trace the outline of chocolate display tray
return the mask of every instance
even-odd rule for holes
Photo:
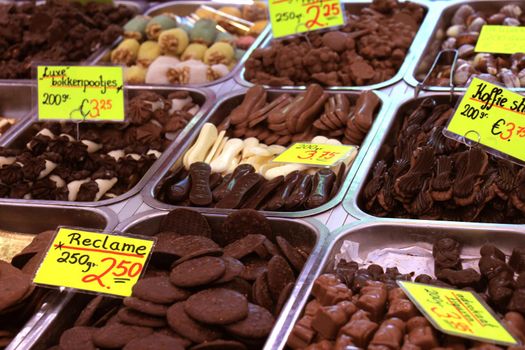
[[[185,153],[197,138],[203,124],[209,122],[217,125],[226,118],[233,109],[241,103],[245,95],[245,91],[236,91],[223,97],[194,130],[192,135],[186,139],[184,143],[172,155],[170,162],[165,163],[162,169],[157,172],[155,176],[141,192],[144,202],[153,208],[169,210],[181,207],[159,201],[156,197],[156,190],[160,182],[168,173],[173,168],[182,163],[182,158]],[[385,121],[386,117],[386,110],[389,102],[385,94],[375,91],[375,92],[381,100],[381,105],[371,129],[364,140],[354,161],[351,167],[348,168],[346,177],[341,186],[338,192],[333,198],[323,205],[313,209],[287,212],[283,211],[259,211],[265,215],[285,217],[302,217],[314,215],[325,211],[334,207],[341,202],[347,190],[361,163],[365,157],[377,131]],[[270,101],[274,99],[282,93],[290,93],[294,94],[301,93],[301,90],[294,90],[284,91],[276,89],[267,89]],[[196,207],[190,207],[193,209],[201,212],[210,213],[226,213],[235,211],[235,209],[201,208]],[[343,92],[354,104],[359,95],[359,92]],[[335,94],[340,92],[334,91],[328,91],[329,94]]]
[[[152,17],[164,13],[173,13],[179,16],[188,16],[202,5],[205,5],[217,9],[223,6],[230,6],[237,7],[243,4],[250,4],[249,2],[241,3],[233,3],[226,0],[202,1],[187,1],[179,0],[159,4],[148,9],[144,14]],[[146,84],[144,85],[163,86],[178,86],[183,87],[187,86],[196,87],[205,87],[220,84],[232,78],[242,66],[245,61],[248,57],[252,49],[255,49],[269,33],[271,28],[268,24],[234,68],[226,75],[219,79],[210,82],[199,84],[183,84],[179,85],[173,84],[166,85],[160,84]],[[103,52],[98,54],[95,63],[106,63],[112,50],[117,47],[122,39],[120,39],[109,49],[104,50]]]
[[[446,35],[446,31],[456,10],[462,5],[468,4],[476,10],[487,12],[496,12],[503,6],[508,4],[523,5],[523,1],[515,0],[466,0],[464,1],[444,2],[437,4],[432,4],[436,10],[432,14],[432,21],[424,32],[425,36],[420,47],[425,45],[423,50],[419,50],[419,53],[413,61],[406,74],[404,80],[410,85],[414,87],[421,83],[425,76],[428,72],[441,49],[441,45]],[[423,89],[430,91],[449,91],[450,87],[436,86],[428,86]],[[465,91],[467,87],[455,87],[455,90]],[[525,91],[525,87],[512,89],[518,91]]]
[[[33,108],[31,104],[31,86],[18,83],[11,84],[0,84],[0,116],[17,119],[16,124],[12,126],[4,133],[0,137],[0,146],[1,144],[1,140],[16,129],[26,117],[28,117]]]
[[[274,345],[273,349],[279,349],[283,347],[297,319],[302,315],[302,311],[309,298],[313,283],[320,274],[333,271],[335,254],[338,254],[344,241],[349,240],[359,243],[359,258],[365,258],[369,252],[387,247],[392,248],[402,248],[423,242],[431,244],[440,238],[447,237],[455,239],[463,245],[462,254],[470,254],[479,256],[479,250],[483,244],[490,243],[495,245],[509,256],[513,248],[525,245],[525,236],[523,230],[516,228],[508,228],[488,227],[482,228],[465,225],[461,227],[446,225],[439,223],[428,224],[385,221],[381,222],[365,222],[345,225],[331,234],[332,240],[324,255],[320,260],[318,268],[312,271],[311,283],[305,286],[302,294],[302,299],[297,299],[293,306],[296,314],[290,314],[285,326],[278,335],[281,342]]]
[[[291,304],[290,300],[302,299],[303,285],[311,283],[311,270],[316,267],[324,245],[328,232],[318,221],[312,219],[300,220],[269,218],[273,230],[288,240],[293,244],[311,250],[310,256],[297,280],[288,303],[284,307],[274,326],[274,330],[268,339],[265,349],[275,348],[271,344],[276,343],[275,337],[279,332],[289,313],[294,311],[290,309]],[[72,299],[60,306],[55,308],[46,323],[45,330],[36,336],[29,335],[26,344],[34,350],[46,349],[58,341],[61,332],[71,327],[73,323],[92,296],[77,293]],[[152,210],[133,217],[117,225],[116,231],[144,235],[151,235],[158,232],[160,223],[167,212],[161,212]],[[225,215],[205,215],[212,229],[219,227],[225,219]],[[27,347],[16,350],[28,349]]]
[[[130,86],[126,86],[127,93],[146,91],[150,91],[162,94],[167,94],[178,91],[188,91],[195,102],[201,106],[199,111],[181,131],[157,160],[153,164],[138,183],[131,189],[127,192],[114,198],[99,201],[85,202],[79,202],[40,200],[13,199],[11,198],[1,198],[0,201],[4,203],[23,203],[46,204],[53,203],[68,206],[91,207],[99,207],[114,204],[130,197],[138,193],[146,184],[149,180],[161,167],[164,162],[169,159],[172,153],[180,148],[181,143],[200,121],[212,105],[215,99],[214,93],[207,89],[203,88],[198,89],[169,87],[158,89],[150,87]],[[0,146],[5,146],[24,147],[33,134],[31,130],[31,126],[36,120],[37,116],[35,115],[31,118],[26,118],[27,120],[19,125],[16,131],[8,134]],[[30,95],[25,98],[30,100]]]
[[[403,63],[395,75],[391,78],[383,82],[371,85],[355,86],[338,86],[330,87],[328,86],[322,87],[326,90],[338,91],[353,90],[374,90],[393,85],[402,80],[412,60],[415,59],[415,52],[426,42],[425,33],[428,27],[432,23],[428,23],[431,17],[430,14],[432,10],[429,5],[425,0],[411,0],[411,2],[421,5],[426,11],[425,16],[407,53]],[[242,67],[235,76],[236,82],[244,86],[250,87],[255,85],[253,82],[247,81],[244,77],[245,70],[244,65],[251,54],[256,48],[263,48],[268,47],[274,38],[270,30],[269,34],[266,38],[260,45],[251,47],[242,59]],[[363,8],[372,3],[372,0],[340,0],[343,5],[353,13],[358,12]],[[306,86],[295,85],[293,86],[281,86],[278,88],[287,89],[306,89]],[[276,87],[272,86],[262,85],[269,88]]]
[[[18,204],[12,205],[0,204],[0,230],[11,231],[30,234],[36,234],[46,230],[54,230],[59,225],[64,225],[77,226],[101,230],[110,230],[114,228],[119,221],[113,212],[107,209],[95,209],[66,208],[58,206],[48,205],[40,205]],[[32,339],[39,337],[52,316],[55,309],[68,302],[72,298],[72,293],[60,292],[52,292],[45,297],[40,308],[24,326],[6,349],[7,350],[22,350],[29,349]]]
[[[519,226],[514,224],[454,221],[395,218],[388,216],[384,217],[378,217],[368,213],[364,208],[364,189],[369,180],[372,178],[374,165],[380,160],[386,160],[387,164],[393,157],[393,149],[396,143],[398,133],[401,128],[405,111],[415,108],[421,100],[431,97],[438,103],[450,103],[450,93],[426,93],[417,98],[407,97],[395,105],[393,103],[388,113],[391,117],[384,123],[374,139],[373,144],[369,150],[369,155],[362,163],[357,173],[343,202],[343,206],[349,214],[358,219],[374,219],[383,220],[387,218],[392,221],[404,222],[408,225],[420,222],[429,223],[440,223],[443,225],[449,224],[455,226],[464,225],[468,225],[476,227],[514,227]],[[452,107],[456,102],[462,95],[455,94],[452,100]]]
[[[137,14],[141,14],[147,9],[149,5],[144,1],[140,0],[136,1],[128,0],[114,0],[114,5],[123,5],[127,7],[132,8],[136,10]],[[107,52],[107,45],[102,45],[102,46],[85,59],[79,62],[74,62],[74,64],[82,65],[94,65],[105,52]],[[36,81],[33,79],[0,79],[0,84],[16,85],[17,83],[30,84],[36,84]],[[14,2],[18,4],[25,2],[31,2],[24,0],[11,0],[9,1],[0,1],[0,3],[5,2]],[[112,46],[121,41],[123,39],[119,38],[115,40]],[[41,1],[36,1],[37,5],[43,4],[46,1],[40,0]],[[72,64],[72,62],[61,62],[64,64]]]

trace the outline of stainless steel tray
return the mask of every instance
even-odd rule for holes
[[[213,2],[200,0],[197,1],[193,0],[177,0],[158,4],[148,9],[145,13],[145,15],[153,16],[165,13],[174,13],[180,16],[187,16],[194,12],[199,6],[204,5],[218,9],[223,6],[237,6],[250,4],[252,2],[232,2],[225,0],[214,0]],[[265,28],[246,52],[242,58],[228,74],[221,78],[210,82],[199,84],[183,84],[179,85],[173,84],[166,85],[162,84],[148,85],[151,86],[157,86],[161,87],[165,86],[192,87],[207,87],[220,84],[232,78],[242,66],[252,49],[257,47],[268,34],[271,28],[269,24]],[[120,39],[111,46],[111,48],[107,48],[103,51],[98,53],[94,60],[95,64],[101,63],[120,42],[123,39]]]
[[[137,14],[142,14],[149,6],[147,3],[141,0],[136,1],[128,0],[114,0],[115,5],[123,5],[132,8],[136,10]],[[92,53],[89,57],[79,62],[74,62],[77,64],[92,65],[103,53],[107,51],[107,47],[103,44],[99,49]],[[36,79],[0,79],[0,84],[8,84],[8,85],[20,83],[27,84],[32,84],[36,85]],[[11,0],[5,2],[15,2],[17,3],[30,2],[25,0]],[[111,46],[112,46],[121,41],[121,38],[117,38]],[[35,2],[39,5],[45,3],[45,1],[42,0]],[[73,62],[61,62],[61,64],[70,64]]]
[[[383,82],[375,84],[362,86],[347,86],[325,87],[326,90],[340,91],[351,90],[371,90],[380,89],[394,84],[402,80],[411,62],[415,57],[419,48],[425,43],[425,31],[428,26],[428,21],[436,15],[432,15],[435,5],[426,0],[412,0],[411,2],[419,4],[426,9],[426,14],[416,35],[407,53],[403,63],[395,75],[391,78]],[[244,77],[245,70],[244,65],[247,60],[253,51],[259,47],[263,48],[268,47],[273,39],[273,36],[270,29],[267,37],[260,45],[254,46],[248,50],[246,54],[241,61],[242,67],[235,76],[236,82],[244,86],[250,87],[255,85],[254,83],[247,81]],[[342,0],[341,3],[343,3],[347,9],[349,8],[351,12],[357,12],[366,6],[372,3],[372,0]],[[281,86],[280,89],[306,89],[306,86]],[[272,86],[262,85],[268,88],[272,88]],[[399,2],[405,2],[401,0]]]
[[[245,94],[245,90],[240,91],[236,91],[225,96],[220,100],[202,121],[203,122],[195,127],[192,135],[188,137],[182,145],[173,153],[170,161],[165,163],[164,167],[157,172],[155,176],[141,192],[145,203],[154,208],[168,210],[180,207],[162,202],[156,199],[156,187],[173,166],[182,159],[185,152],[191,146],[198,136],[202,125],[208,121],[217,125],[225,118],[227,117],[233,108],[241,103]],[[330,201],[319,207],[312,209],[292,212],[268,211],[260,211],[263,215],[285,217],[304,217],[314,215],[325,211],[332,208],[341,202],[345,194],[361,163],[366,157],[368,150],[374,139],[376,133],[386,121],[387,117],[386,111],[390,100],[384,94],[377,90],[375,93],[380,97],[382,105],[377,115],[372,127],[363,142],[357,156],[352,165],[348,170],[346,177],[340,188],[338,193]],[[203,208],[191,207],[195,210],[206,213],[227,213],[235,210],[230,209]],[[300,90],[292,90],[284,91],[276,89],[268,89],[270,100],[282,93],[298,93],[303,92]],[[354,102],[357,98],[360,92],[344,92]],[[341,91],[329,91],[331,95]]]
[[[278,318],[265,348],[270,349],[274,341],[274,337],[281,330],[281,325],[287,317],[288,313],[294,312],[291,308],[294,300],[302,297],[303,285],[310,283],[311,270],[317,268],[323,248],[327,243],[328,230],[315,219],[297,220],[270,218],[272,229],[296,245],[311,249],[311,254],[298,278],[291,297]],[[38,334],[31,333],[27,338],[26,347],[18,350],[27,349],[31,345],[33,350],[45,349],[57,341],[60,333],[70,327],[88,301],[89,299],[79,294],[67,304],[55,308],[46,323],[45,330]],[[158,232],[161,220],[168,213],[152,210],[129,219],[117,225],[116,231],[144,235],[151,235]],[[227,216],[222,215],[204,214],[213,230],[219,227]]]
[[[381,221],[365,221],[344,226],[330,234],[332,240],[324,255],[320,260],[317,269],[312,269],[309,284],[305,285],[301,297],[296,299],[293,305],[294,313],[290,313],[283,327],[278,335],[277,340],[271,349],[280,349],[284,346],[295,323],[302,313],[303,309],[309,298],[313,283],[320,274],[333,271],[335,255],[339,252],[344,240],[350,240],[359,243],[359,255],[363,258],[373,250],[387,247],[396,248],[406,247],[421,242],[433,243],[438,239],[444,237],[454,238],[463,244],[462,251],[466,254],[479,255],[479,248],[486,243],[492,243],[509,255],[514,247],[525,245],[524,229],[512,228],[490,227],[482,228],[468,224],[461,227],[447,225],[440,223],[435,223],[428,224],[424,223]]]
[[[175,91],[188,91],[192,97],[201,107],[199,111],[193,118],[177,136],[159,158],[153,164],[138,183],[129,191],[117,197],[110,199],[93,202],[75,202],[63,201],[31,200],[4,198],[0,199],[1,203],[22,203],[45,204],[51,203],[68,206],[87,207],[99,207],[114,204],[130,197],[138,193],[146,184],[149,180],[161,167],[170,157],[173,152],[178,150],[181,144],[187,136],[200,121],[212,105],[215,99],[214,93],[207,89],[203,88],[198,89],[192,88],[178,88],[174,87],[156,88],[145,86],[126,86],[125,88],[128,92],[149,91],[153,91],[162,94],[168,94]],[[36,115],[31,118],[29,118],[16,129],[16,131],[7,135],[3,143],[4,146],[22,146],[26,144],[27,140],[31,135],[30,127],[36,120]]]
[[[405,95],[403,99],[396,104],[391,104],[390,109],[387,113],[392,116],[382,124],[380,131],[376,135],[372,145],[369,150],[369,155],[362,163],[354,179],[346,196],[343,201],[343,206],[348,213],[359,220],[377,220],[381,221],[386,220],[408,224],[424,223],[428,224],[437,223],[441,225],[449,225],[456,226],[465,224],[474,227],[505,227],[510,228],[520,226],[514,224],[471,222],[436,220],[408,219],[387,217],[385,218],[377,217],[367,213],[362,209],[363,205],[363,190],[367,183],[371,178],[374,165],[380,160],[389,157],[392,151],[392,145],[396,143],[397,134],[402,124],[403,114],[406,109],[414,108],[423,98],[432,97],[437,101],[443,103],[449,103],[450,93],[429,93],[422,94],[417,98]],[[459,94],[454,94],[455,99],[462,96]]]
[[[32,87],[28,85],[18,82],[7,85],[8,84],[0,84],[0,116],[17,119],[16,124],[10,127],[5,133],[0,136],[0,145],[2,145],[2,140],[8,135],[18,128],[21,123],[27,118],[28,118],[33,108],[31,99]]]
[[[419,47],[425,47],[416,56],[411,63],[404,78],[409,85],[415,87],[422,81],[432,65],[441,48],[441,44],[446,36],[446,31],[450,23],[454,13],[461,5],[467,4],[471,6],[476,10],[488,12],[497,11],[503,6],[507,4],[514,4],[523,6],[523,1],[517,0],[467,0],[459,1],[457,0],[448,2],[444,1],[433,3],[432,6],[436,9],[432,13],[432,17],[425,31]],[[451,88],[444,86],[428,86],[423,89],[430,91],[449,91]],[[454,87],[458,91],[465,91],[467,87]],[[511,90],[520,91],[525,91],[525,86]]]
[[[36,234],[46,230],[52,230],[61,225],[77,226],[102,230],[111,230],[117,225],[118,220],[115,214],[109,209],[98,209],[65,208],[60,206],[48,205],[15,204],[11,205],[4,204],[0,204],[0,230],[12,231],[20,233]],[[61,293],[53,291],[47,295],[38,311],[31,317],[6,349],[12,350],[17,349],[28,349],[27,336],[32,335],[39,336],[43,329],[42,327],[48,322],[49,314],[53,312],[57,305],[61,305],[71,299],[72,293]]]

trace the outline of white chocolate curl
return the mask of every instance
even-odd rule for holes
[[[79,191],[82,184],[89,182],[91,180],[88,178],[84,179],[71,181],[71,182],[67,184],[68,192],[69,190],[68,196],[68,200],[71,201],[75,201],[77,197]]]
[[[45,167],[40,173],[38,179],[41,179],[45,177],[53,171],[57,166],[57,164],[51,161],[47,160],[45,160]]]
[[[88,153],[92,153],[96,152],[102,148],[102,145],[89,140],[82,140],[81,142],[85,145],[87,146],[87,151]]]
[[[93,180],[97,183],[99,190],[95,197],[95,201],[101,200],[99,199],[116,184],[118,180],[116,177],[114,177],[110,179],[99,179]]]

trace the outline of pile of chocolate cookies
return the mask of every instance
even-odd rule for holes
[[[39,308],[48,290],[35,287],[31,281],[40,263],[44,253],[48,247],[51,239],[54,235],[54,231],[44,231],[36,236],[28,246],[11,259],[11,263],[0,260],[0,350],[8,345],[28,320]]]
[[[134,10],[122,5],[116,6],[94,2],[90,2],[86,5],[62,0],[47,0],[41,5],[30,1],[21,3],[13,2],[5,4],[0,4],[0,79],[31,79],[31,66],[33,62],[79,62],[86,59],[92,54],[104,46],[113,43],[123,32],[122,26],[134,15]]]
[[[291,291],[309,253],[304,247],[296,247],[270,227],[270,222],[263,216],[252,210],[240,210],[227,217],[219,230],[212,230],[205,217],[198,213],[187,209],[176,209],[163,218],[150,263],[145,275],[133,288],[133,294],[122,302],[109,298],[97,297],[84,309],[73,327],[63,332],[55,349],[66,350],[78,349],[81,344],[85,349],[106,348],[120,348],[128,350],[149,348],[156,349],[258,349],[262,347]]]
[[[396,284],[396,280],[412,280],[412,274],[400,274],[396,267],[384,269],[375,263],[361,269],[356,262],[341,260],[332,273],[323,274],[317,278],[312,289],[313,298],[306,306],[303,315],[296,324],[287,342],[288,348],[295,349],[322,350],[363,348],[376,350],[383,349],[460,349],[495,350],[503,348],[497,346],[444,334],[436,330]],[[502,321],[519,341],[525,342],[525,250],[516,247],[508,260],[504,253],[494,245],[486,244],[480,249],[481,257],[479,264],[480,273],[471,268],[462,269],[460,243],[450,238],[441,238],[433,245],[436,275],[435,279],[427,275],[420,275],[415,278],[416,282],[439,286],[474,290],[481,294],[490,305],[502,315]],[[508,349],[523,349],[523,346],[508,347]]]
[[[346,9],[346,24],[337,30],[327,31],[315,31],[291,38],[272,40],[269,47],[256,49],[245,64],[244,78],[252,83],[274,86],[306,85],[312,83],[317,83],[327,86],[359,86],[380,83],[393,77],[403,63],[414,38],[425,15],[424,7],[410,2],[375,0],[370,5],[363,8],[357,13]]]
[[[433,98],[425,98],[411,111],[402,111],[398,117],[403,119],[397,136],[392,143],[382,148],[390,151],[381,155],[381,159],[375,164],[373,171],[362,193],[364,209],[374,215],[380,216],[403,217],[438,220],[467,221],[474,221],[496,223],[525,223],[525,168],[518,166],[507,160],[489,155],[478,147],[468,147],[464,144],[443,136],[443,131],[454,110],[448,103],[437,103]]]
[[[478,10],[467,4],[461,5],[455,12],[450,20],[449,25],[446,29],[446,38],[441,44],[440,49],[457,49],[459,58],[455,66],[453,81],[456,86],[466,86],[473,77],[477,77],[495,84],[503,84],[508,88],[525,87],[525,55],[521,53],[512,54],[480,53],[474,50],[482,27],[486,25],[525,26],[525,16],[524,9],[518,5],[509,3],[504,5],[497,11]],[[427,81],[428,85],[449,86],[452,66],[448,64],[438,66]],[[417,78],[422,80],[427,72],[425,71]]]
[[[82,123],[79,127],[79,136],[77,140],[77,125],[71,122],[49,123],[35,123],[29,129],[33,136],[27,140],[21,135],[10,147],[0,148],[0,198],[16,198],[50,200],[83,201],[95,201],[117,197],[131,189],[139,181],[179,132],[193,117],[198,112],[199,107],[187,92],[182,91],[163,96],[153,92],[138,93],[128,101],[126,123]]]

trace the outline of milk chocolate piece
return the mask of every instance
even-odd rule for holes
[[[387,290],[385,284],[379,282],[375,282],[369,281],[366,286],[361,289],[361,295],[357,302],[357,306],[366,311],[370,313],[372,321],[380,321],[384,314],[386,305],[387,297]]]
[[[312,320],[312,328],[318,332],[323,337],[327,339],[333,340],[336,336],[343,325],[347,323],[351,315],[357,311],[357,307],[349,301],[343,301],[333,305],[320,307]]]
[[[287,343],[288,346],[293,349],[301,349],[306,347],[311,343],[315,336],[315,332],[312,327],[312,316],[305,316],[298,320],[288,338]]]
[[[213,200],[209,182],[211,173],[211,168],[209,164],[202,162],[197,162],[190,165],[191,189],[189,195],[190,202],[194,205],[199,206],[207,206],[212,203],[212,199]]]
[[[372,338],[372,337],[378,328],[378,324],[369,320],[361,319],[363,320],[352,320],[342,327],[339,334],[343,334],[349,336],[352,340],[355,345],[362,348],[366,348]]]
[[[525,248],[514,248],[511,255],[509,260],[509,264],[517,274],[525,271]]]
[[[306,208],[315,208],[320,206],[326,203],[329,199],[332,187],[335,181],[336,177],[335,173],[329,169],[321,169],[314,175],[312,183],[312,190],[305,203]]]
[[[266,99],[266,92],[262,86],[257,85],[252,87],[246,92],[246,96],[241,104],[232,111],[229,117],[232,124],[235,125],[239,124],[247,119],[250,114],[258,110],[265,103]]]
[[[375,346],[381,345],[391,349],[399,348],[402,342],[405,331],[405,325],[403,321],[397,318],[391,318],[386,320],[382,323],[377,331],[374,335],[370,344],[370,345]]]

